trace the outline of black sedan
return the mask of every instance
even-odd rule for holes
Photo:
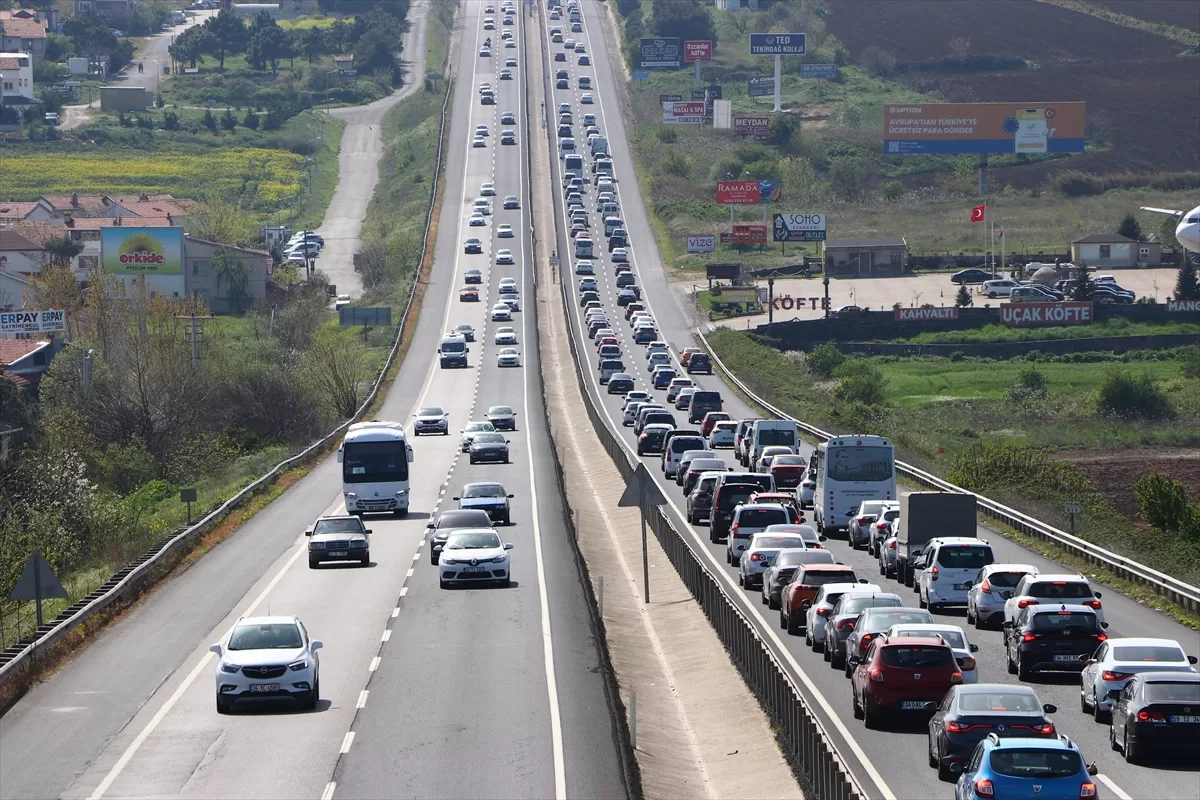
[[[516,430],[516,413],[510,406],[490,406],[485,415],[485,419],[490,422],[497,431],[502,430]]]
[[[466,484],[463,488],[462,494],[452,499],[458,501],[460,509],[483,510],[493,522],[506,525],[511,524],[511,511],[509,501],[514,495],[507,493],[503,485],[496,482],[475,482]],[[480,527],[491,527],[489,524]]]
[[[951,277],[952,282],[958,284],[981,284],[994,278],[993,273],[979,268],[968,268],[954,273]]]
[[[438,515],[437,519],[428,523],[427,528],[430,532],[430,560],[433,565],[437,566],[441,552],[449,536],[457,530],[486,528],[491,526],[491,517],[486,509],[478,508],[468,508],[443,511]]]
[[[1123,752],[1126,762],[1136,763],[1149,754],[1169,750],[1193,756],[1200,751],[1200,674],[1180,672],[1146,672],[1134,675],[1126,684],[1114,706],[1110,727],[1110,743],[1113,749]]]
[[[928,724],[928,764],[938,770],[939,780],[952,781],[956,778],[952,765],[964,763],[979,742],[992,733],[1001,737],[1056,738],[1055,725],[1045,716],[1057,712],[1056,706],[1041,703],[1035,691],[1030,687],[1004,684],[972,684],[953,686]]]
[[[469,449],[469,459],[471,464],[483,462],[509,463],[509,441],[500,433],[479,433],[474,436]]]

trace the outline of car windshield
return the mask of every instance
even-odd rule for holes
[[[1009,749],[992,750],[990,763],[992,771],[1000,776],[1044,779],[1071,777],[1080,773],[1082,767],[1080,755],[1075,750],[1053,749]]]
[[[793,548],[803,546],[803,540],[799,537],[773,537],[756,537],[754,544],[754,548],[758,549],[767,548]]]
[[[1000,693],[980,692],[978,693],[960,693],[959,698],[959,709],[964,712],[987,712],[991,711],[1008,712],[1038,713],[1042,710],[1035,695],[1020,693]]]
[[[506,493],[502,485],[496,484],[474,484],[466,486],[462,498],[477,498],[504,497]]]
[[[1065,632],[1080,633],[1093,633],[1098,632],[1099,628],[1095,614],[1069,611],[1048,612],[1034,615],[1032,622],[1033,629],[1044,633],[1061,633]]]
[[[917,630],[900,630],[895,633],[893,637],[939,637],[946,641],[949,646],[960,649],[968,649],[962,633],[950,630]]]
[[[1146,684],[1144,692],[1146,701],[1152,702],[1191,703],[1200,704],[1200,683],[1194,682],[1177,682],[1155,681]]]
[[[1043,582],[1035,583],[1029,587],[1028,594],[1033,597],[1063,599],[1092,598],[1093,594],[1090,585],[1085,582],[1076,582],[1061,581],[1057,582]]]
[[[500,416],[513,414],[511,407],[503,406],[494,406],[489,408],[487,413],[490,415],[495,415]],[[500,332],[505,332],[503,328]]]
[[[493,430],[493,425],[489,422],[473,422],[468,424],[465,432],[489,432]]]
[[[881,656],[883,663],[888,666],[913,669],[951,666],[954,662],[953,656],[949,648],[925,645],[910,646],[902,645],[884,647]]]
[[[417,416],[422,417],[444,416],[444,412],[441,408],[433,407],[428,408],[422,408],[417,412]]]
[[[999,571],[988,574],[987,579],[992,586],[1003,588],[1012,588],[1028,573],[1020,572],[1006,572]]]
[[[794,432],[789,429],[775,429],[767,428],[765,429],[760,429],[758,437],[759,444],[766,446],[781,446],[792,447],[796,444]]]
[[[776,466],[797,465],[804,466],[808,463],[804,457],[795,455],[778,455],[772,459],[772,466]]]
[[[771,509],[743,509],[738,515],[738,523],[743,526],[761,528],[775,524],[784,524],[791,522],[785,509]]]
[[[473,440],[475,444],[493,444],[506,443],[503,435],[499,433],[484,432],[475,436]]]
[[[931,618],[927,612],[916,610],[908,610],[888,609],[880,610],[876,609],[866,613],[864,621],[870,629],[883,631],[895,624],[918,624],[931,622]],[[877,598],[874,606],[899,606],[900,602],[881,602]]]
[[[468,549],[480,549],[497,548],[501,546],[500,538],[495,534],[487,532],[453,534],[448,540],[445,549],[449,550]]]
[[[235,628],[230,638],[228,649],[234,651],[276,649],[296,649],[302,647],[302,639],[298,626],[293,623],[265,623],[267,624],[240,625]]]
[[[491,527],[490,518],[486,511],[474,509],[466,510],[452,510],[444,512],[438,517],[436,528],[440,530],[463,528]]]
[[[365,530],[362,521],[356,517],[349,518],[325,519],[318,520],[314,528],[314,534],[335,533],[361,533]]]
[[[955,569],[973,569],[977,570],[994,561],[990,547],[964,546],[940,547],[937,563],[943,567]]]
[[[828,472],[830,479],[840,481],[857,481],[876,482],[890,480],[894,475],[893,448],[881,446],[848,446],[832,448],[828,451]]]
[[[1171,662],[1186,662],[1186,656],[1178,647],[1154,645],[1115,645],[1113,649],[1113,658],[1118,661]]]
[[[774,564],[777,566],[795,566],[804,563],[805,555],[808,549],[796,549],[794,550],[785,550],[777,555]],[[793,548],[797,545],[789,544],[783,546]]]

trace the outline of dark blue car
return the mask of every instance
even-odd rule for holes
[[[678,375],[674,369],[661,369],[654,374],[653,384],[655,389],[667,389],[671,383]]]

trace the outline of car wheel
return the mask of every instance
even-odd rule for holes
[[[222,698],[218,693],[215,700],[217,714],[228,714],[232,712],[232,701]]]
[[[470,457],[469,460],[470,465],[474,465],[476,464],[476,460],[474,457]]]
[[[786,630],[788,626],[788,616],[786,612],[781,608],[780,613],[780,628]]]
[[[1126,727],[1123,738],[1123,746],[1122,748],[1126,763],[1137,764],[1141,759],[1141,753],[1137,745],[1129,740],[1128,733],[1128,727]]]
[[[769,605],[769,600],[768,596],[764,593],[760,592],[760,600],[762,605]]]
[[[918,597],[918,606],[923,609],[929,608],[929,605],[922,596],[918,587],[917,591]]]
[[[1006,644],[1005,648],[1006,650],[1006,660],[1007,672],[1010,674],[1016,674],[1017,670],[1016,666],[1009,652]]]
[[[768,607],[773,610],[775,609],[779,609],[782,603],[778,600],[773,599],[768,596]]]
[[[1092,712],[1094,720],[1098,723],[1105,723],[1111,719],[1111,713],[1101,707],[1098,697],[1093,697]]]
[[[935,750],[934,742],[932,736],[927,736],[927,753],[928,765],[932,768],[938,768],[939,766],[940,760]]]
[[[955,775],[949,768],[950,765],[948,761],[944,762],[939,758],[937,764],[934,764],[937,768],[939,780],[946,782],[955,782]]]
[[[822,655],[823,660],[827,662],[831,660],[832,653],[830,649],[826,646],[822,645],[821,649]]]
[[[737,580],[739,587],[745,589],[746,585],[743,574],[739,571]]]
[[[439,587],[444,590],[448,588],[449,586],[449,582],[439,579]]]
[[[1110,747],[1113,751],[1120,752],[1121,748],[1116,741],[1115,731],[1115,727],[1110,721],[1109,732],[1109,737]]]
[[[507,512],[504,516],[503,523],[506,526],[511,525],[511,516]]]
[[[863,719],[864,714],[862,708],[859,703],[857,695],[852,688],[852,705],[853,715],[855,719]]]
[[[1018,658],[1017,665],[1017,673],[1018,677],[1021,682],[1029,682],[1032,680],[1034,672],[1024,666],[1020,658]]]
[[[1088,705],[1086,694],[1081,687],[1079,696],[1081,713],[1092,715],[1092,708]]]
[[[727,548],[726,552],[726,556],[727,564],[732,564],[732,556],[729,550]]]
[[[846,678],[851,678],[853,673],[853,668],[847,658],[844,668],[844,674]]]
[[[879,562],[879,570],[880,574],[886,576],[887,574],[887,570],[884,562],[881,559]]]
[[[319,560],[315,560],[310,558],[309,561],[309,569],[317,569],[320,564]]]
[[[789,635],[799,635],[800,625],[795,621],[793,615],[789,613],[786,619],[786,630]]]
[[[879,727],[880,717],[880,712],[874,710],[866,703],[864,703],[863,712],[864,726],[869,729],[873,729]]]
[[[972,609],[969,602],[966,609],[966,619],[967,623],[972,625],[976,625],[977,621],[977,617],[972,613]]]
[[[396,518],[403,518],[407,516],[408,510],[407,508],[403,509],[398,509],[393,512],[393,516]]]
[[[714,533],[710,526],[710,530],[709,537],[711,543],[720,543],[720,537]]]
[[[370,562],[369,550],[366,554],[365,552],[363,556],[360,560],[360,564],[363,568],[369,566]]]
[[[312,711],[316,709],[320,694],[319,676],[314,681],[314,688],[308,695],[303,705],[306,710]]]
[[[812,628],[806,624],[805,637],[805,645],[807,646],[815,651],[815,640],[812,634]]]
[[[448,428],[446,431],[445,429],[442,433],[443,436],[448,436]]]
[[[437,566],[439,562],[439,555],[435,552],[431,551],[430,560],[431,565]]]

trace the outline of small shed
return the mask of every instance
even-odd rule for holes
[[[862,239],[828,240],[823,243],[822,252],[826,274],[833,276],[867,277],[885,275],[898,275],[903,272],[907,253],[907,241],[902,237],[879,237]]]
[[[1072,261],[1077,264],[1097,267],[1116,268],[1149,267],[1158,266],[1161,262],[1161,242],[1138,242],[1118,234],[1095,234],[1072,241]]]

